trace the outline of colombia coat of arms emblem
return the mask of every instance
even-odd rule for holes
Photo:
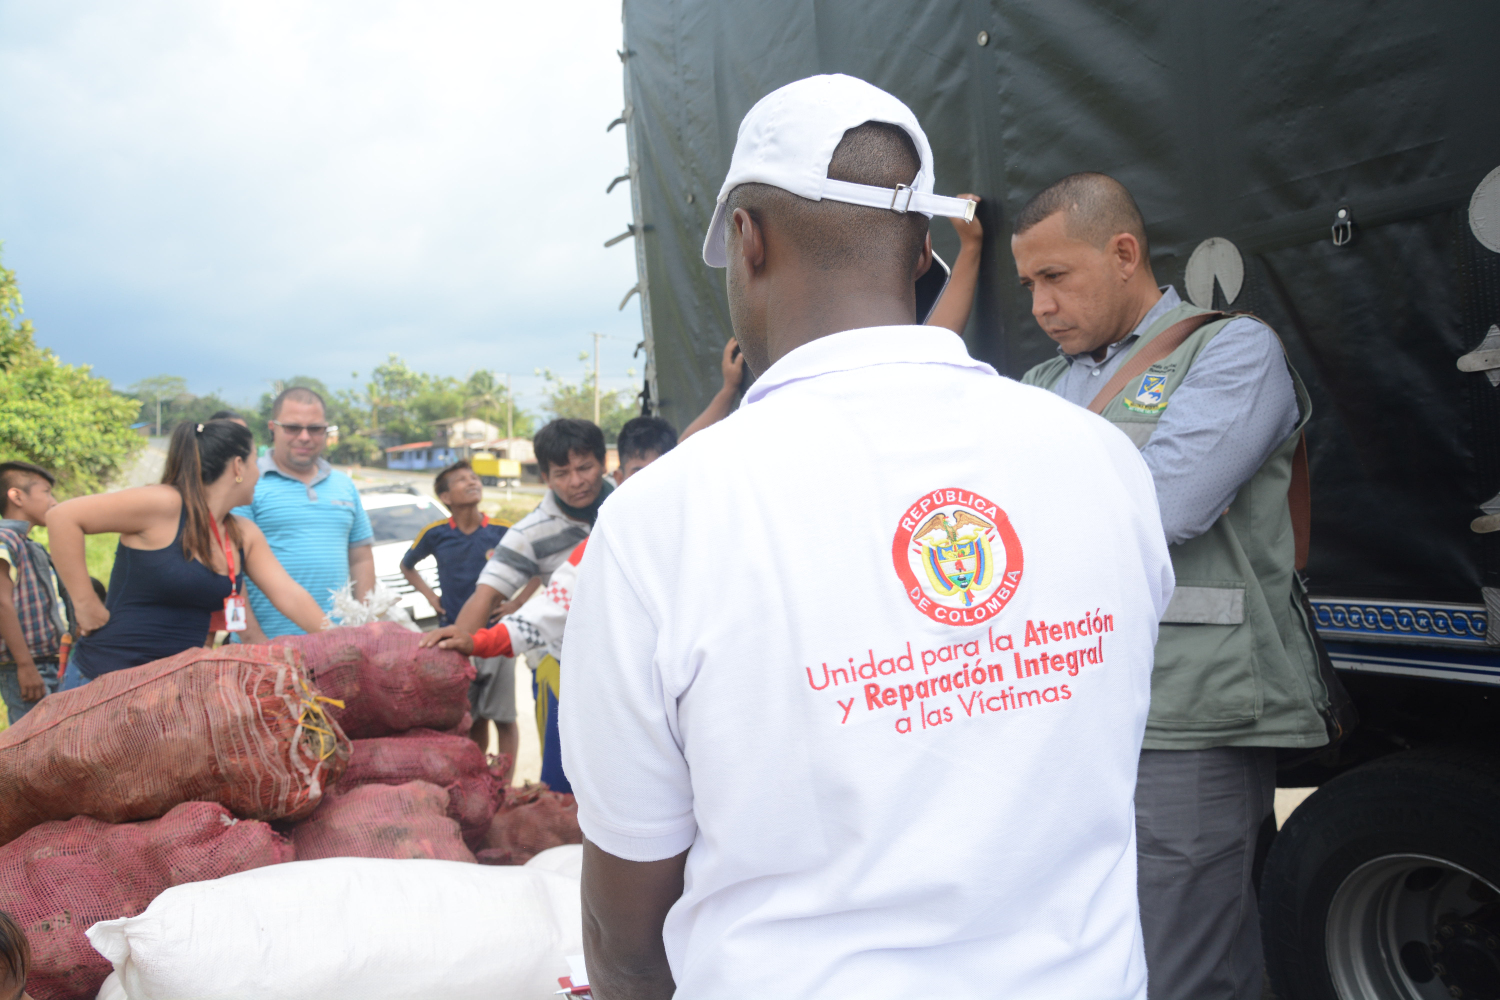
[[[912,603],[927,616],[946,624],[969,625],[992,618],[1010,600],[1022,576],[1022,552],[1019,540],[1004,511],[985,498],[963,489],[938,489],[921,498],[903,514],[892,551],[896,570]]]

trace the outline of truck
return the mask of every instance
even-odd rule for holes
[[[1339,4],[1061,0],[769,0],[747,5],[698,0],[623,0],[623,111],[627,140],[628,224],[616,241],[634,249],[646,360],[641,407],[683,427],[718,388],[719,355],[731,331],[722,277],[698,255],[744,112],[769,90],[816,72],[848,72],[896,94],[915,111],[933,144],[938,193],[977,192],[986,243],[975,307],[964,337],[972,353],[1015,378],[1055,349],[1033,320],[1009,253],[1009,220],[1033,193],[1072,171],[1101,170],[1125,182],[1143,208],[1154,271],[1199,306],[1253,312],[1277,331],[1310,393],[1311,549],[1304,576],[1317,628],[1361,719],[1347,739],[1310,759],[1287,758],[1278,784],[1316,788],[1280,829],[1265,830],[1257,875],[1270,986],[1284,1000],[1500,996],[1500,324],[1500,5],[1383,0]],[[952,261],[957,237],[937,219],[933,247]]]
[[[520,485],[522,476],[522,464],[516,460],[496,457],[493,453],[485,451],[475,451],[470,459],[470,464],[483,485],[490,486],[506,485],[514,487]]]

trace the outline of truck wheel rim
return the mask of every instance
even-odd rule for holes
[[[1450,861],[1418,854],[1392,854],[1369,861],[1349,874],[1335,893],[1329,907],[1325,942],[1330,978],[1337,995],[1345,1000],[1493,1000],[1500,997],[1500,892],[1490,881]]]

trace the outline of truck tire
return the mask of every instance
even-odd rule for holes
[[[1267,968],[1277,1000],[1431,1000],[1500,998],[1500,760],[1488,753],[1448,748],[1401,753],[1361,766],[1326,783],[1294,812],[1276,838],[1266,862],[1260,896]]]

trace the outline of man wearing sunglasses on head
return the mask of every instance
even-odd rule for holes
[[[253,520],[262,531],[276,557],[291,576],[318,601],[326,613],[332,606],[332,593],[352,579],[354,597],[361,598],[374,586],[373,531],[353,481],[323,458],[328,429],[323,398],[311,389],[295,387],[284,390],[274,401],[269,426],[273,439],[272,451],[259,460],[260,475],[252,505],[235,509],[235,513]],[[303,630],[279,612],[252,583],[246,583],[251,615],[248,629],[240,634],[240,641],[254,643],[285,634],[300,634]]]

